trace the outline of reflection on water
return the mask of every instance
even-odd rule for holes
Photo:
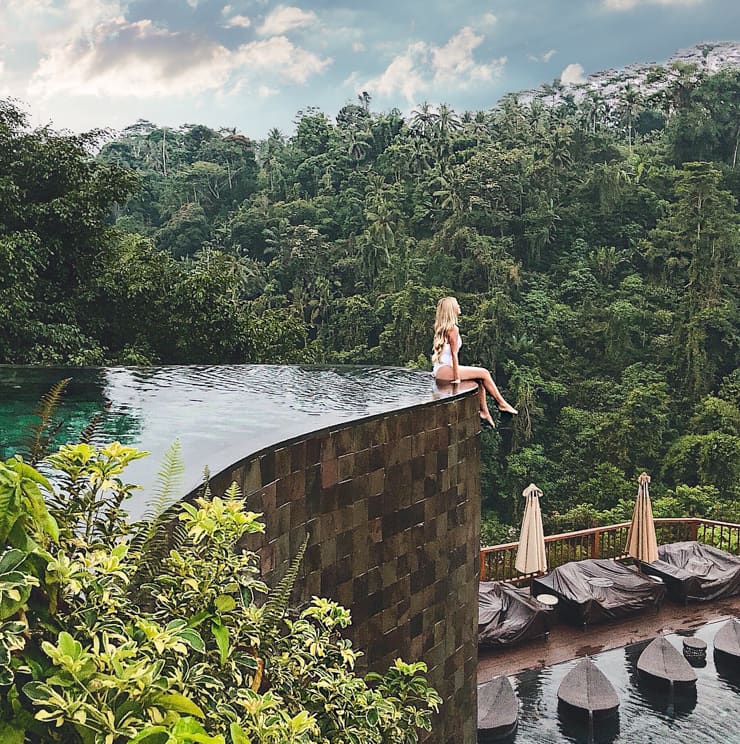
[[[672,742],[689,742],[693,744],[715,744],[719,742],[740,742],[740,690],[737,663],[733,672],[721,665],[717,668],[711,652],[712,639],[723,623],[710,623],[692,633],[708,643],[707,664],[703,667],[695,668],[698,678],[695,694],[676,693],[672,698],[666,689],[662,690],[638,680],[636,662],[648,641],[604,652],[591,657],[615,687],[620,698],[619,717],[614,721],[603,723],[596,721],[591,728],[588,723],[559,715],[558,710],[557,690],[563,678],[577,664],[578,660],[526,672],[511,678],[522,705],[516,744],[559,744],[563,742],[605,744],[660,744]],[[682,650],[682,636],[674,634],[665,636],[678,650]]]
[[[105,413],[99,441],[117,440],[150,451],[153,456],[132,463],[126,472],[127,480],[146,486],[128,505],[135,516],[145,509],[147,488],[153,484],[163,452],[179,437],[186,469],[185,490],[195,487],[206,464],[213,473],[268,445],[335,424],[422,403],[452,394],[450,389],[436,390],[429,373],[403,369],[356,367],[295,367],[252,365],[221,366],[83,369],[75,368],[0,367],[0,457],[8,457],[19,445],[23,430],[34,421],[32,411],[39,399],[55,382],[70,376],[72,380],[58,416],[64,423],[56,439],[60,442],[74,441],[95,413]]]

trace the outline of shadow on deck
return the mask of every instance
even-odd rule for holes
[[[646,611],[616,622],[597,624],[582,628],[565,624],[558,624],[553,627],[547,639],[541,639],[508,648],[480,649],[477,669],[478,685],[486,682],[499,675],[513,675],[528,669],[547,667],[558,663],[653,638],[663,631],[667,633],[693,630],[707,623],[740,616],[740,595],[728,599],[705,603],[693,603],[685,606],[666,600],[658,612]]]

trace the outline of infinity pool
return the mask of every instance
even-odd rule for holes
[[[669,694],[656,692],[638,682],[636,667],[637,661],[648,641],[600,653],[591,658],[614,685],[621,700],[617,725],[610,728],[596,724],[591,739],[586,729],[558,716],[557,691],[564,676],[577,664],[577,660],[523,673],[511,678],[520,701],[520,716],[516,744],[551,744],[567,742],[593,742],[597,744],[702,744],[738,744],[740,740],[740,669],[729,669],[723,664],[716,670],[712,650],[712,640],[723,622],[706,624],[692,634],[707,642],[707,661],[705,667],[695,668],[698,678],[695,697],[676,697],[671,701]],[[665,637],[681,652],[683,636],[672,634]]]
[[[267,446],[306,433],[344,422],[425,403],[452,393],[437,390],[429,373],[405,369],[362,367],[304,367],[235,365],[140,368],[60,368],[0,366],[0,457],[10,456],[21,443],[24,429],[34,421],[33,411],[41,396],[58,380],[72,378],[57,417],[63,424],[56,438],[59,443],[74,441],[95,413],[105,412],[99,440],[117,440],[151,452],[151,456],[135,462],[127,469],[127,479],[144,487],[127,505],[134,517],[145,511],[148,489],[154,484],[163,453],[179,438],[186,470],[183,485],[183,495],[197,486],[206,464],[214,474],[236,461]]]

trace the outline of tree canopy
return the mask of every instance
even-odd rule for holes
[[[314,362],[428,366],[433,316],[438,297],[455,293],[463,308],[464,362],[487,365],[520,413],[511,427],[484,437],[483,490],[492,533],[520,517],[522,487],[534,479],[544,491],[546,518],[556,525],[569,513],[574,527],[585,521],[577,505],[608,512],[633,495],[637,473],[650,469],[657,497],[712,516],[739,519],[740,471],[738,280],[740,261],[737,70],[708,72],[686,65],[653,71],[667,83],[652,97],[627,84],[615,100],[571,90],[528,96],[508,95],[489,111],[465,112],[422,104],[407,118],[398,111],[374,112],[368,96],[341,109],[333,120],[316,108],[299,111],[292,136],[273,129],[263,142],[193,124],[170,130],[140,121],[90,154],[96,138],[29,129],[18,109],[6,101],[0,113],[0,240],[2,303],[0,361],[40,363]]]

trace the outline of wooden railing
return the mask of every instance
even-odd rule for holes
[[[590,558],[610,558],[623,561],[628,557],[625,549],[630,522],[555,535],[544,537],[549,570],[568,562]],[[740,525],[696,518],[668,519],[654,519],[658,544],[696,540],[719,548],[740,556]],[[520,583],[529,580],[533,575],[520,574],[515,567],[518,541],[495,546],[482,548],[480,552],[480,580],[494,580]]]

